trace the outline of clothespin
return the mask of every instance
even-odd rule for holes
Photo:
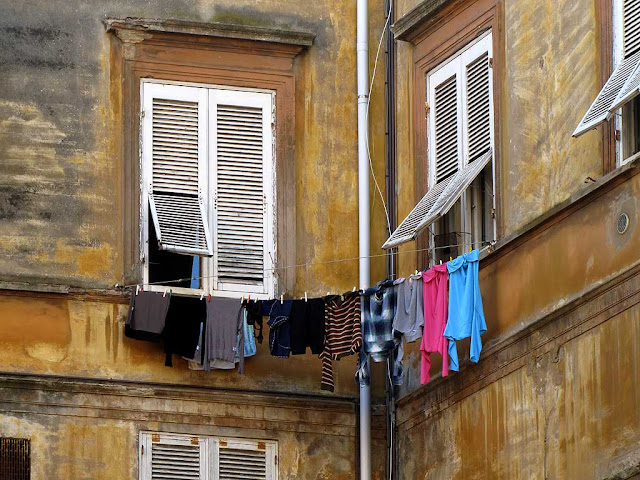
[[[140,286],[138,285],[136,285],[136,293],[134,294],[138,295],[140,288]]]
[[[241,299],[241,304],[245,303],[244,302],[244,296],[242,296]]]
[[[163,294],[163,298],[166,297],[166,296],[168,289],[165,289],[164,293]]]
[[[250,295],[248,295],[247,303],[248,302],[252,301],[250,299]]]
[[[212,295],[210,294],[209,293],[207,301],[210,302]]]
[[[281,293],[281,298],[280,299],[282,305],[283,303],[283,296]]]
[[[453,259],[451,255],[450,257],[450,261],[454,260]]]
[[[356,290],[356,286],[354,286],[352,292],[354,292],[355,294]]]
[[[306,303],[308,300],[307,293],[305,290],[304,299]]]
[[[204,291],[202,291],[200,297],[200,301],[202,301],[204,296]]]
[[[172,295],[172,289],[169,289],[169,294],[171,298]]]
[[[442,260],[440,258],[440,265],[442,265]]]
[[[471,246],[469,250],[469,253],[473,251],[473,247]]]
[[[330,292],[328,290],[326,293],[326,296],[330,296]]]
[[[341,301],[344,301],[344,294],[343,294],[339,297],[341,297]]]
[[[418,275],[418,273],[419,273],[417,269],[416,268],[414,275]]]

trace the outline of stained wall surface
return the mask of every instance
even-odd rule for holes
[[[166,409],[165,420],[120,413],[94,420],[109,394],[103,390],[93,397],[78,394],[69,399],[61,411],[50,412],[41,405],[48,394],[26,385],[1,395],[0,434],[32,438],[34,478],[134,478],[137,470],[137,434],[142,429],[217,434],[239,437],[277,439],[280,443],[280,478],[353,479],[356,469],[355,356],[335,362],[336,393],[320,390],[320,360],[310,354],[287,361],[270,357],[266,340],[255,357],[246,360],[245,375],[219,371],[208,374],[188,370],[184,361],[177,359],[173,368],[165,367],[161,346],[125,339],[123,329],[128,300],[111,289],[123,279],[123,184],[128,172],[123,172],[117,133],[122,119],[113,95],[113,35],[105,31],[104,17],[129,17],[223,23],[309,32],[315,36],[314,43],[295,59],[295,129],[294,154],[296,215],[289,231],[295,232],[295,265],[295,287],[286,296],[317,295],[348,290],[358,283],[358,246],[355,3],[331,0],[311,1],[101,1],[74,2],[58,1],[0,5],[0,208],[0,370],[4,386],[9,375],[115,381],[125,390],[140,384],[163,384],[178,389],[241,390],[255,396],[245,402],[248,411],[261,402],[260,392],[283,393],[283,409],[297,398],[338,399],[338,404],[301,406],[290,422],[308,422],[307,433],[292,432],[277,417],[258,409],[250,415],[261,427],[238,425],[207,427],[202,421],[170,416],[185,406],[180,402],[156,404],[145,396],[140,410]],[[379,65],[370,105],[372,167],[384,189],[382,69]],[[374,250],[386,237],[380,196],[372,205],[372,244]],[[384,21],[382,1],[370,1],[370,41],[376,46]],[[374,438],[376,472],[384,472],[384,419]],[[231,405],[222,404],[214,415],[219,418],[243,418],[244,413],[230,412]],[[382,372],[375,373],[374,403],[381,400],[384,387]],[[372,279],[379,280],[384,276],[384,259],[376,258],[372,264]],[[19,405],[28,391],[39,392],[27,408]],[[44,389],[58,399],[65,388],[57,384]],[[336,424],[341,427],[327,438],[323,432]],[[370,58],[373,71],[375,48],[371,48]],[[86,413],[90,402],[98,410]],[[206,400],[198,408],[209,408]]]

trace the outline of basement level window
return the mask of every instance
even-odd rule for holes
[[[5,480],[30,480],[30,439],[0,437],[0,479]]]
[[[158,478],[178,478],[192,480],[217,480],[228,479],[277,480],[277,464],[278,444],[274,441],[252,440],[203,436],[194,436],[165,433],[140,432],[140,480],[150,480]]]

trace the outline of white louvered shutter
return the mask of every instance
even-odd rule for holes
[[[491,70],[489,62],[492,55],[492,40],[491,35],[487,35],[480,41],[475,44],[461,55],[462,81],[462,97],[464,141],[463,146],[465,163],[471,162],[479,158],[493,148],[493,99]]]
[[[622,58],[590,107],[572,135],[576,137],[594,128],[603,122],[608,120],[612,117],[616,110],[635,97],[640,91],[640,2],[636,0],[621,0],[622,4],[623,52]]]
[[[142,82],[142,157],[143,179],[143,203],[148,200],[160,248],[184,254],[209,256],[214,253],[207,219],[205,203],[207,188],[207,90],[202,88],[178,86]]]
[[[440,182],[452,175],[458,170],[461,151],[461,141],[460,100],[459,77],[456,65],[447,65],[430,78],[430,119],[432,158],[431,166],[432,170],[433,184]]]
[[[211,450],[207,439],[202,437],[193,437],[185,435],[158,433],[142,433],[140,437],[140,480],[211,480],[210,463]]]
[[[274,220],[274,180],[272,117],[272,94],[224,90],[211,90],[209,99],[212,158],[212,167],[214,243],[214,272],[217,290],[273,294],[270,279],[272,263],[275,259]]]
[[[229,439],[216,439],[214,448],[213,473],[214,480],[277,480],[277,468],[276,464],[277,450],[277,444],[273,442]]]
[[[492,70],[489,63],[492,53],[491,32],[488,33],[428,76],[429,115],[429,190],[383,245],[383,249],[389,249],[416,238],[419,233],[448,212],[482,170],[493,159],[493,113]]]
[[[419,233],[448,212],[482,170],[491,162],[493,155],[491,149],[483,155],[458,170],[455,174],[431,188],[384,244],[382,248],[387,249],[400,245],[416,238]]]

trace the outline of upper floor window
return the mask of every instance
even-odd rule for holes
[[[275,239],[274,96],[274,92],[196,85],[189,85],[143,80],[141,84],[141,214],[143,283],[151,289],[170,289],[181,294],[274,295]]]
[[[617,161],[618,165],[622,165],[640,151],[640,87],[640,6],[636,0],[614,0],[613,22],[614,28],[614,51],[615,67],[613,72],[590,107],[574,132],[573,137],[581,135],[610,119],[617,113],[615,126],[617,131],[616,139]]]
[[[495,206],[493,149],[494,137],[492,34],[489,30],[426,74],[428,159],[428,192],[385,244],[386,249],[415,238],[422,229],[429,228],[429,238],[433,261],[446,260],[471,248],[475,248],[495,239]]]

